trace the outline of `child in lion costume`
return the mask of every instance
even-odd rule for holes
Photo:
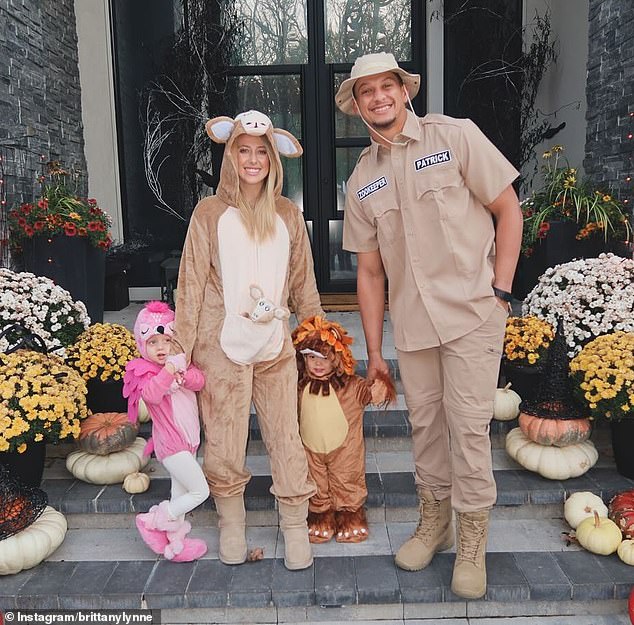
[[[394,383],[387,375],[371,382],[355,374],[355,362],[349,347],[353,340],[341,325],[318,316],[307,318],[294,330],[293,335],[299,373],[298,390],[300,434],[307,455],[310,474],[317,486],[317,493],[310,498],[308,519],[309,539],[312,543],[328,542],[334,535],[337,542],[360,542],[368,539],[369,531],[364,505],[367,497],[365,474],[365,449],[363,431],[363,414],[367,404],[386,405],[395,399]]]

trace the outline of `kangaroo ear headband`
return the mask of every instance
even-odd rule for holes
[[[264,114],[258,111],[252,110],[238,114],[235,119],[224,116],[214,118],[208,121],[205,126],[207,133],[215,143],[226,143],[234,132],[239,123],[245,133],[252,136],[260,136],[267,135],[281,155],[291,158],[296,158],[302,155],[303,149],[295,137],[289,132],[283,129],[274,128],[270,119]]]

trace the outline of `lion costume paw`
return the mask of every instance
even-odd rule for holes
[[[314,543],[322,543],[330,541],[335,532],[335,513],[331,510],[321,513],[309,512],[307,520],[309,538],[309,542]]]
[[[338,542],[343,542],[356,543],[364,541],[369,537],[369,531],[365,509],[361,507],[353,511],[337,511],[335,514],[336,532],[335,539]]]

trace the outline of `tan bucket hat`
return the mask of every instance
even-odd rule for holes
[[[420,75],[409,73],[399,67],[393,54],[382,52],[369,54],[357,58],[351,70],[350,77],[342,83],[335,97],[336,104],[343,113],[354,115],[353,102],[353,86],[359,78],[388,72],[392,72],[400,76],[412,100],[419,91],[421,80]]]

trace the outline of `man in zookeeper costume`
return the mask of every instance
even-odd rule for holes
[[[245,464],[251,403],[255,407],[263,439],[271,460],[272,492],[276,498],[285,546],[284,564],[291,570],[309,567],[313,560],[307,526],[308,500],[315,492],[299,433],[297,410],[297,370],[286,305],[290,301],[299,320],[322,312],[315,280],[312,256],[304,218],[296,205],[281,195],[283,172],[280,156],[299,157],[303,149],[289,132],[274,128],[268,116],[256,111],[248,111],[233,118],[221,117],[207,121],[206,130],[213,141],[226,144],[216,196],[203,198],[195,209],[188,229],[179,271],[174,336],[175,350],[184,352],[187,362],[191,359],[204,372],[206,384],[199,394],[200,415],[204,429],[203,468],[218,513],[220,534],[219,557],[225,564],[240,564],[247,559],[246,518],[243,493],[251,476]]]
[[[389,283],[389,305],[400,372],[412,427],[415,479],[421,507],[420,520],[413,536],[397,551],[395,562],[406,571],[426,568],[436,552],[453,546],[452,508],[456,512],[457,548],[451,590],[463,598],[478,598],[486,593],[485,553],[490,510],[496,499],[496,487],[493,476],[489,430],[513,278],[521,244],[522,216],[512,183],[519,174],[472,121],[431,113],[419,119],[407,106],[420,89],[420,77],[399,68],[392,54],[380,53],[359,57],[336,95],[336,104],[346,114],[359,115],[369,129],[372,144],[363,151],[348,182],[342,247],[358,254],[357,290],[368,353],[368,378],[389,368],[381,355],[386,275]]]

